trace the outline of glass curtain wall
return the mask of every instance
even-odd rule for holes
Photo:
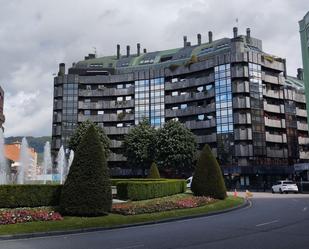
[[[157,127],[161,127],[164,123],[164,111],[165,113],[164,104],[164,77],[160,78],[141,80],[135,81],[135,125],[136,125],[145,118],[149,119],[152,126]]]
[[[249,63],[249,68],[250,90],[250,101],[251,111],[252,129],[253,151],[255,157],[256,164],[263,164],[266,154],[265,130],[264,117],[263,88],[261,70],[261,65],[256,64],[252,63]]]
[[[232,100],[231,76],[230,69],[230,64],[223,64],[225,65],[215,66],[215,84],[216,106],[216,114],[217,136],[217,140],[218,158],[220,161],[221,165],[227,165],[232,163],[234,143],[233,115]]]
[[[66,149],[68,142],[68,141],[71,135],[77,126],[77,121],[78,99],[78,84],[70,83],[65,83],[63,86],[63,103],[62,124],[62,142],[61,140],[62,146],[63,144]]]

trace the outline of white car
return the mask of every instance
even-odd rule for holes
[[[190,177],[186,180],[187,184],[187,188],[191,188],[191,184],[192,182],[193,176]]]
[[[298,188],[296,184],[294,182],[286,180],[281,180],[283,181],[278,181],[277,184],[272,186],[272,193],[287,193],[289,192],[298,193]]]

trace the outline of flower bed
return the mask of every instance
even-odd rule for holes
[[[28,208],[26,209],[6,209],[0,210],[0,225],[12,224],[29,222],[38,221],[52,221],[63,220],[62,216],[59,213],[49,209],[44,208],[40,208],[32,209]]]
[[[193,208],[203,206],[210,203],[214,202],[215,200],[211,198],[207,197],[185,196],[173,198],[169,197],[159,198],[148,201],[140,202],[142,201],[136,202],[130,202],[117,204],[113,204],[112,211],[114,213],[125,215],[134,215],[139,214],[159,212],[173,210],[178,209]]]

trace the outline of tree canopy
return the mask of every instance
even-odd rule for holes
[[[79,125],[70,138],[68,146],[70,150],[76,151],[78,146],[81,141],[83,136],[85,135],[87,131],[90,126],[93,126],[97,133],[105,154],[105,158],[108,158],[110,151],[109,146],[110,148],[110,140],[103,129],[92,122],[88,120]]]

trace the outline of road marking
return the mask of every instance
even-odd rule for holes
[[[123,247],[119,247],[113,249],[130,249],[144,247],[144,244],[138,244],[136,245],[129,246]]]
[[[302,211],[304,212],[307,211],[307,207],[304,207]]]
[[[255,226],[258,227],[271,224],[278,222],[280,221],[278,220],[274,220],[269,222],[258,224]]]

